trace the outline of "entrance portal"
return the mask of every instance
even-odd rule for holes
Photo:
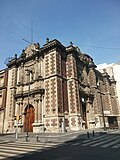
[[[33,126],[32,125],[34,122],[35,112],[34,114],[35,111],[33,106],[29,104],[29,108],[28,105],[25,110],[25,114],[24,127],[24,131],[27,132],[25,131],[32,132],[33,132]]]
[[[86,104],[82,102],[82,118],[85,122],[85,129],[89,128],[87,127],[87,123],[86,110]]]
[[[109,127],[111,129],[116,129],[117,128],[118,130],[118,126],[117,117],[111,116],[112,117],[108,117]]]

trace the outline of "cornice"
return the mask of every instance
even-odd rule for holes
[[[65,48],[58,40],[54,39],[54,40],[48,42],[44,45],[43,46],[42,51],[44,55],[48,54],[53,50],[54,51],[55,50],[61,53],[61,51],[63,53],[64,52],[65,53],[66,52]],[[62,55],[63,54],[61,54],[61,55]]]
[[[49,49],[54,47],[58,47],[62,49],[63,50],[65,50],[65,48],[57,39],[53,39],[55,40],[50,41],[43,45],[43,50]]]
[[[37,94],[44,94],[45,92],[46,91],[42,88],[38,88],[40,89],[35,89],[30,91],[29,96]],[[28,91],[24,92],[17,93],[15,96],[15,99],[21,98],[28,97]]]
[[[79,55],[79,54],[74,46],[70,45],[71,46],[67,46],[66,49],[67,54],[72,54],[74,56]]]

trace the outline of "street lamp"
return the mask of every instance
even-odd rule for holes
[[[100,82],[99,80],[99,84],[100,96],[101,104],[102,114],[103,118],[104,130],[105,132],[107,130],[105,120],[104,110],[103,105],[102,96],[101,89]]]
[[[29,103],[30,89],[30,74],[32,74],[33,73],[31,69],[27,69],[24,71],[27,71],[27,75],[29,76],[28,87],[28,102],[27,109],[28,113],[26,113],[27,115],[26,128],[26,141],[28,141],[28,132],[29,118]]]

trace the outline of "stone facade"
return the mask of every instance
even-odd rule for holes
[[[32,44],[23,50],[19,58],[16,54],[15,57],[8,62],[8,85],[6,105],[5,119],[4,130],[8,130],[8,132],[14,132],[16,125],[18,125],[19,132],[27,132],[25,131],[34,132],[59,132],[73,130],[78,130],[88,128],[103,127],[103,118],[105,115],[105,122],[107,127],[112,126],[111,123],[116,122],[116,127],[118,126],[117,122],[118,113],[118,109],[117,98],[115,90],[115,79],[110,79],[107,73],[103,74],[96,70],[96,67],[92,59],[89,55],[81,53],[78,47],[73,46],[72,42],[68,47],[63,46],[57,39],[50,41],[47,38],[46,44],[42,47],[38,44]],[[13,118],[17,116],[22,118],[16,120]]]
[[[114,90],[116,91],[112,90],[112,95],[115,91],[116,92],[118,99],[118,107],[119,105],[118,110],[120,116],[120,78],[119,74],[120,66],[120,62],[117,63],[107,64],[106,63],[98,65],[97,68],[101,73],[107,72],[109,75],[112,80],[112,78],[113,76],[116,82],[116,90]],[[120,124],[120,117],[118,117],[119,122]],[[115,99],[113,98],[112,98],[113,100]]]
[[[7,84],[8,76],[7,78],[8,74],[7,69],[3,69],[5,70],[1,70],[0,73],[0,133],[7,132],[7,131],[8,130],[4,131],[5,118],[6,104],[7,89]]]
[[[112,79],[113,76],[116,82],[116,90],[118,98],[119,104],[119,114],[120,112],[120,78],[119,74],[120,68],[120,62],[117,63],[107,64],[106,63],[98,65],[97,68],[102,74],[105,70],[106,71]]]

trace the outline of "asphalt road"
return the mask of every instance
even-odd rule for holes
[[[49,143],[50,147],[46,148],[44,148],[44,144],[42,148],[40,148],[38,147],[37,149],[32,151],[33,152],[28,152],[22,155],[21,157],[16,155],[11,157],[12,158],[6,158],[6,160],[8,159],[11,160],[42,160],[120,160],[120,133],[118,132],[114,133],[107,133],[109,134],[96,135],[94,138],[91,134],[90,138],[86,138],[86,134],[79,134],[74,137],[73,138],[73,134],[66,134],[65,136],[55,137],[62,143],[57,143],[56,141],[56,145],[55,147],[51,147],[51,142]],[[11,145],[11,146],[14,145],[14,148],[13,152],[12,149],[12,147],[5,151],[3,150],[5,154],[10,154],[11,150],[13,153],[14,152],[16,151],[19,152],[19,147],[23,147],[19,145],[25,142],[19,141],[18,140],[18,145],[17,147],[17,143]],[[23,144],[25,145],[24,148],[26,152],[27,150],[27,146],[29,149],[29,144],[32,149],[35,147],[31,144],[33,143],[27,144],[28,143]],[[0,147],[1,151],[4,147],[4,143],[7,145],[5,146],[9,146],[11,142],[5,142],[2,144],[1,142]],[[13,135],[8,136],[10,137],[4,136],[6,137],[1,136],[1,138],[8,140],[10,139],[12,140],[13,139]],[[38,144],[42,142],[41,141],[37,143],[34,141],[33,145],[34,144]],[[49,136],[49,141],[51,141],[51,139]],[[69,140],[71,141],[65,141],[65,139]],[[53,143],[55,142],[54,140]],[[16,149],[15,147],[16,145]]]
[[[21,158],[15,158],[14,156],[13,160],[17,159],[20,160],[27,160],[25,159],[32,160],[120,160],[120,149],[107,148],[93,147],[86,146],[84,147],[80,145],[75,145],[71,143],[70,145],[69,143],[67,144],[62,145],[55,147],[57,148],[53,148],[41,151],[42,150],[28,154]]]

